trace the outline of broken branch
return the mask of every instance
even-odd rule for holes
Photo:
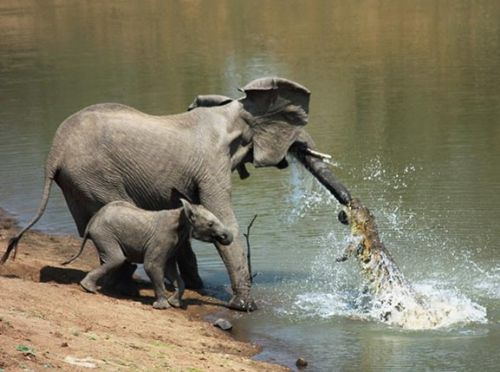
[[[256,275],[252,275],[251,256],[250,239],[249,241],[250,230],[253,224],[257,217],[257,213],[253,218],[250,223],[247,227],[247,232],[243,234],[246,240],[247,248],[247,257],[248,269],[251,283],[252,281],[253,283],[253,279]]]

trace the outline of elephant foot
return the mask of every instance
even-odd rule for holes
[[[168,303],[173,307],[177,308],[181,308],[182,306],[182,300],[177,297],[176,295],[172,295],[172,296],[168,298]]]
[[[161,298],[154,302],[152,306],[153,306],[154,309],[168,309],[170,306],[169,301],[165,298]]]
[[[95,293],[97,292],[97,287],[94,281],[85,278],[79,283],[81,287],[81,288],[87,292],[96,294]]]
[[[244,311],[249,312],[257,310],[257,306],[253,299],[247,296],[248,297],[238,296],[240,295],[236,295],[231,298],[227,305],[228,308],[240,311]]]

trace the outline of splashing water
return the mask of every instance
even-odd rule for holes
[[[370,317],[380,320],[385,323],[408,329],[434,329],[449,326],[456,323],[481,322],[486,322],[486,309],[462,296],[452,292],[443,291],[438,294],[433,294],[432,287],[419,287],[419,292],[406,280],[401,272],[391,259],[381,252],[381,260],[376,263],[370,262],[363,265],[363,270],[374,273],[374,280],[366,284],[371,288],[373,296],[371,300],[371,306],[367,309]]]
[[[300,219],[308,216],[310,211],[318,207],[322,207],[327,206],[334,209],[338,207],[338,204],[331,194],[313,178],[309,174],[305,172],[302,166],[297,165],[297,161],[292,157],[288,158],[291,165],[291,178],[290,182],[292,189],[289,201],[293,206],[292,211],[287,211],[287,215],[283,216],[290,224],[296,223]],[[339,166],[336,162],[334,166]]]
[[[421,282],[411,285],[404,277],[392,260],[383,257],[380,267],[387,271],[386,275],[379,277],[379,281],[369,282],[356,268],[358,262],[343,266],[325,262],[329,259],[334,260],[333,254],[314,263],[320,269],[307,284],[312,284],[312,288],[305,293],[295,293],[292,302],[292,306],[288,308],[279,308],[275,311],[281,315],[291,315],[303,317],[317,317],[325,319],[340,317],[370,321],[378,321],[389,325],[411,330],[436,329],[453,326],[461,326],[471,323],[487,323],[486,309],[459,292],[457,288],[443,288],[443,281],[433,281]],[[357,287],[352,286],[360,280],[362,284]]]
[[[342,242],[338,240],[339,233],[335,231],[318,241],[324,248],[318,257],[312,264],[312,276],[307,282],[308,289],[304,292],[304,284],[293,283],[291,287],[299,288],[293,295],[291,306],[275,309],[279,315],[323,318],[346,317],[355,319],[380,321],[386,324],[412,330],[441,328],[453,326],[462,326],[469,323],[487,323],[487,314],[485,308],[462,294],[449,277],[449,273],[443,273],[439,279],[435,279],[435,272],[429,272],[427,277],[410,284],[396,265],[391,257],[382,252],[379,260],[360,264],[365,275],[360,276],[358,264],[336,264],[335,259],[347,244],[352,243],[352,237],[346,237]],[[299,172],[291,175],[295,179],[292,201],[295,207],[293,215],[295,219],[300,218],[312,209],[322,205],[336,205],[332,197],[320,191],[311,192],[315,185],[303,185]],[[395,237],[405,241],[415,240],[408,231],[408,227],[415,222],[415,213],[402,211],[398,204],[389,208],[382,208],[383,222],[392,232],[386,233],[393,241]],[[375,160],[368,170],[363,170],[363,177],[384,184],[391,191],[406,187],[405,178],[417,171],[413,165],[405,166],[401,176],[395,177],[391,176],[391,181],[386,180],[386,175],[380,162]],[[431,246],[453,244],[438,237],[423,239],[430,234],[413,229],[420,240]],[[481,271],[485,271],[472,261],[463,257],[453,258],[457,263],[458,269]],[[498,271],[494,271],[485,273],[498,278]],[[485,291],[491,292],[491,286],[486,286]],[[435,252],[445,251],[441,246]],[[352,286],[362,282],[357,288]]]

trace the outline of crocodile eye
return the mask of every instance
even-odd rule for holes
[[[341,210],[338,215],[338,219],[342,224],[347,225],[349,224],[349,221],[347,213],[345,211]]]

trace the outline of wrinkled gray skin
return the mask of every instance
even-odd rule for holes
[[[294,154],[319,181],[329,189],[343,205],[350,199],[349,193],[337,182],[328,166],[319,159],[305,153],[305,149],[315,147],[310,137],[303,129],[308,119],[310,91],[297,83],[282,78],[264,78],[253,81],[243,88],[244,97],[237,99],[221,96],[199,96],[191,106],[191,111],[175,115],[159,116],[149,115],[120,104],[100,104],[88,107],[67,118],[57,130],[46,164],[46,176],[41,205],[33,220],[11,240],[1,262],[5,262],[25,231],[38,221],[45,209],[53,180],[61,188],[81,236],[91,217],[104,205],[115,200],[125,200],[147,210],[171,209],[177,207],[174,189],[210,210],[229,228],[234,238],[233,244],[226,246],[216,243],[217,249],[227,269],[233,292],[229,307],[240,310],[252,310],[256,308],[250,294],[251,283],[245,251],[231,203],[231,172],[236,169],[242,178],[249,176],[244,163],[253,163],[254,167],[273,166],[283,168],[287,166],[285,158],[288,152]],[[187,286],[202,287],[195,256],[187,240],[178,258],[179,268]]]
[[[218,218],[202,206],[195,206],[181,198],[183,207],[178,209],[157,211],[147,211],[139,208],[129,202],[115,201],[104,206],[92,217],[85,231],[79,253],[63,264],[68,264],[80,256],[87,240],[91,238],[97,249],[101,265],[87,274],[80,284],[87,291],[93,293],[97,292],[97,281],[101,278],[122,266],[126,261],[134,263],[144,263],[144,268],[153,285],[156,299],[152,306],[157,309],[165,309],[171,306],[180,307],[185,286],[183,281],[178,272],[175,259],[180,243],[191,237],[206,242],[213,243],[217,242],[223,245],[229,245],[233,239],[231,232],[224,226]],[[172,282],[175,288],[175,293],[168,298],[164,283],[165,276]]]

